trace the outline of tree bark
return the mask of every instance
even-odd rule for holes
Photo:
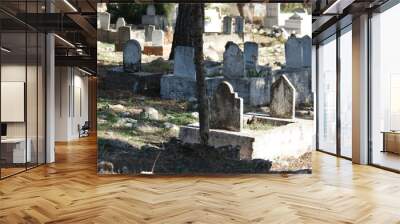
[[[197,90],[198,99],[199,107],[199,116],[200,134],[201,144],[208,145],[209,133],[209,104],[208,99],[206,93],[206,86],[204,70],[203,40],[204,26],[204,2],[199,4],[193,4],[192,18],[194,22],[191,31],[191,35],[193,39],[194,46],[195,52],[195,66],[196,70]]]
[[[176,46],[189,46],[193,47],[193,41],[190,34],[190,31],[193,27],[193,22],[192,13],[193,9],[192,4],[179,4],[178,7],[178,11],[174,32],[172,46],[169,58],[169,60],[173,60],[174,58],[174,50]]]

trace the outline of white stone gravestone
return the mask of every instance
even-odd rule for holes
[[[99,12],[98,15],[99,25],[98,29],[107,30],[111,29],[110,28],[110,14],[107,12]]]
[[[152,33],[152,46],[163,46],[164,44],[164,32],[161,30],[154,30]]]
[[[116,30],[117,30],[121,27],[126,26],[126,23],[124,18],[123,17],[119,17],[116,22]]]

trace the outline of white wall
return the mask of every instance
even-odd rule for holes
[[[88,121],[88,78],[81,72],[78,69],[70,67],[56,67],[56,75],[55,108],[56,129],[55,138],[56,141],[69,141],[79,138],[78,125],[83,125],[85,121]]]

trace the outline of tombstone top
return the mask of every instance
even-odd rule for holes
[[[194,49],[193,47],[181,46],[176,46],[174,50],[174,75],[196,81],[196,73],[194,61]]]
[[[285,75],[281,75],[279,79],[272,84],[271,89],[270,115],[274,117],[291,119],[295,119],[295,108],[296,94],[296,90],[293,85]]]
[[[122,17],[120,17],[117,19],[116,26],[117,31],[119,28],[119,27],[126,26],[126,22],[124,18]]]
[[[155,46],[163,46],[164,44],[164,32],[161,30],[153,30],[152,33],[152,45]]]
[[[147,15],[154,16],[156,15],[156,10],[154,5],[152,4],[151,4],[147,6],[146,13]]]
[[[211,116],[210,123],[210,127],[214,129],[220,129],[232,131],[241,131],[243,127],[243,99],[239,97],[237,93],[235,93],[232,86],[228,81],[224,81],[219,84],[215,93],[212,99]]]
[[[223,73],[225,77],[232,78],[240,78],[245,77],[245,66],[243,53],[237,44],[236,44],[232,42],[228,42],[226,45],[226,49],[223,56]]]
[[[124,70],[127,71],[131,72],[135,72],[140,70],[141,62],[141,48],[140,44],[137,40],[131,39],[126,42],[124,46],[123,53],[123,60]]]

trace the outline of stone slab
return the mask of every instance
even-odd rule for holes
[[[232,42],[228,42],[226,46],[226,49],[223,55],[223,75],[228,78],[241,78],[245,77],[245,69],[244,58],[242,50],[240,49],[238,45]]]
[[[229,145],[236,146],[240,146],[240,160],[250,160],[252,156],[253,150],[253,145],[255,138],[239,132],[233,132],[224,130],[220,130],[210,129],[209,141],[209,145],[216,147],[219,147]],[[200,143],[199,129],[198,127],[184,126],[180,128],[179,138],[182,142],[187,143]]]
[[[196,73],[194,61],[194,49],[193,47],[181,46],[177,46],[175,47],[174,60],[174,75],[184,78],[190,79],[196,81]]]
[[[124,46],[123,53],[123,66],[125,71],[131,72],[135,72],[140,71],[141,65],[141,47],[139,42],[133,39],[128,41],[127,41]]]

